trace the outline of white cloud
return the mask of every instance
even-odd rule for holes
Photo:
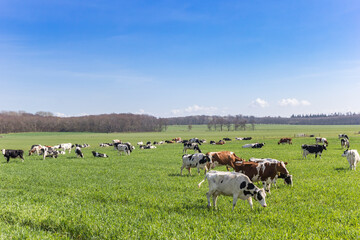
[[[68,117],[78,117],[91,115],[87,113],[82,113],[74,115],[69,115],[62,113],[56,112],[55,111],[54,116],[59,117],[65,117],[63,118]]]
[[[216,114],[216,111],[218,111],[218,108],[216,107],[207,107],[201,106],[194,104],[196,105],[189,106],[184,109],[175,109],[171,110],[171,113],[174,115],[184,115],[201,114]]]
[[[295,98],[288,98],[286,99],[281,99],[283,100],[279,101],[279,105],[282,106],[308,106],[312,104],[309,101],[305,100],[298,100]]]
[[[264,100],[260,98],[255,99],[257,100],[252,101],[251,106],[254,107],[259,107],[264,108],[268,106],[269,106],[268,102],[267,102]]]

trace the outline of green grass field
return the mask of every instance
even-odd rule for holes
[[[109,134],[87,133],[25,133],[1,135],[0,148],[13,149],[22,149],[27,152],[32,144],[52,145],[69,142],[74,143],[87,143],[92,146],[83,150],[85,159],[76,158],[74,153],[63,155],[56,159],[49,158],[43,161],[41,156],[26,156],[24,163],[19,159],[13,159],[7,164],[4,158],[0,163],[0,239],[261,239],[360,239],[360,168],[356,171],[350,171],[348,161],[343,157],[338,134],[345,133],[349,134],[351,149],[360,149],[359,126],[301,126],[279,125],[257,125],[255,131],[237,131],[209,132],[205,126],[194,126],[190,132],[186,126],[170,126],[166,132],[156,133],[115,133]],[[266,196],[267,208],[262,208],[256,200],[252,211],[247,202],[240,199],[232,212],[232,197],[220,196],[218,200],[218,210],[208,209],[205,194],[209,188],[205,182],[199,190],[196,185],[204,178],[203,171],[199,177],[194,168],[190,177],[185,169],[184,175],[180,176],[182,144],[161,145],[156,149],[143,150],[135,149],[130,156],[120,156],[112,147],[100,148],[99,143],[119,139],[133,143],[164,140],[180,137],[184,139],[195,137],[216,141],[225,137],[235,137],[253,136],[252,142],[266,142],[265,148],[259,149],[242,149],[241,146],[250,141],[233,141],[221,146],[206,144],[201,145],[202,152],[229,150],[246,159],[253,157],[267,157],[289,162],[287,168],[293,176],[294,184],[292,188],[284,185],[282,181],[278,180],[278,188],[272,187],[271,194]],[[293,145],[277,145],[279,137],[293,137],[298,133],[313,134],[327,138],[329,142],[328,150],[324,151],[322,159],[309,155],[307,159],[302,159],[301,144],[315,142],[314,138],[298,137],[293,139]],[[92,149],[110,155],[108,159],[94,158],[91,153]],[[225,171],[225,167],[217,167],[216,170]]]

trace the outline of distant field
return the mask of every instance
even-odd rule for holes
[[[208,131],[207,126],[194,126],[190,132],[186,126],[170,126],[166,132],[156,133],[113,133],[109,134],[89,133],[23,133],[2,135],[0,139],[0,148],[15,149],[22,149],[27,152],[32,144],[87,143],[92,146],[83,150],[85,159],[76,158],[74,153],[64,155],[56,159],[47,159],[43,161],[40,156],[25,156],[25,161],[11,159],[8,165],[4,159],[0,162],[0,239],[187,239],[360,239],[360,200],[359,196],[360,166],[357,171],[350,171],[346,158],[341,157],[342,151],[337,135],[342,132],[349,135],[351,148],[360,150],[360,126],[304,126],[282,125],[256,125],[255,131]],[[232,198],[220,196],[218,200],[218,210],[207,209],[206,193],[209,188],[205,182],[199,190],[196,185],[204,178],[203,171],[199,177],[194,168],[190,177],[185,169],[184,176],[180,176],[182,144],[160,145],[157,149],[143,150],[135,149],[131,156],[121,156],[111,148],[100,148],[99,143],[119,139],[133,143],[164,140],[180,137],[184,139],[195,137],[216,141],[225,137],[234,138],[252,136],[253,141],[232,141],[222,146],[206,144],[201,145],[202,152],[229,150],[246,159],[253,157],[270,157],[288,162],[288,169],[293,176],[294,185],[291,189],[278,180],[278,188],[272,188],[271,195],[266,195],[267,208],[262,208],[254,199],[254,207],[252,211],[247,202],[240,200],[232,212]],[[311,155],[306,159],[302,159],[300,144],[315,142],[313,138],[305,137],[295,137],[292,145],[277,145],[279,137],[292,137],[302,133],[325,137],[329,140],[328,150],[323,153],[322,160]],[[266,142],[265,148],[260,149],[241,149],[242,144],[251,142]],[[91,150],[107,153],[110,157],[106,159],[92,158]],[[225,167],[219,167],[215,169],[225,171]]]

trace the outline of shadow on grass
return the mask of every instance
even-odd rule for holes
[[[341,167],[337,167],[339,168],[334,168],[335,170],[339,172],[342,171],[346,171],[350,168]]]
[[[184,174],[183,172],[183,175],[180,175],[180,173],[171,173],[167,175],[170,177],[195,177],[197,174],[197,172],[195,176],[195,174],[190,175],[187,173]]]

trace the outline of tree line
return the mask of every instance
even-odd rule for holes
[[[33,132],[101,132],[105,133],[116,132],[147,132],[166,131],[169,125],[187,125],[190,131],[192,125],[207,125],[208,131],[239,131],[248,129],[255,130],[255,124],[281,124],[304,125],[360,125],[360,114],[351,113],[341,114],[337,113],[328,115],[320,114],[316,116],[302,115],[293,115],[289,118],[281,117],[259,117],[238,115],[218,116],[209,116],[203,115],[195,116],[164,118],[158,118],[150,115],[125,113],[119,114],[109,114],[93,115],[77,117],[59,117],[55,116],[50,112],[38,112],[34,114],[28,113],[21,111],[17,112],[12,111],[0,113],[0,133]]]

